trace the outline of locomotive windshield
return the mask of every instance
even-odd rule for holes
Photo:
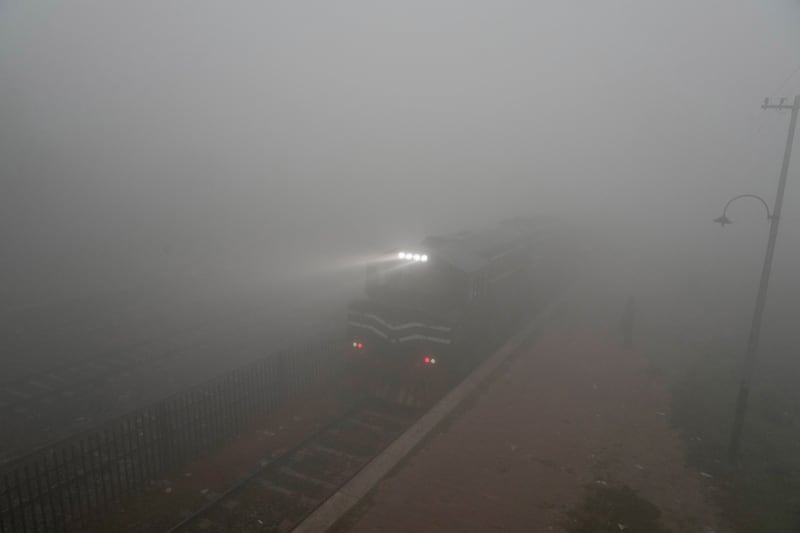
[[[377,265],[373,265],[367,268],[367,293],[371,298],[390,305],[446,309],[459,304],[463,298],[464,290],[460,285],[461,280],[457,273],[446,265],[435,261],[412,263],[393,261],[388,261]]]

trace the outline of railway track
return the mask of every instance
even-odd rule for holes
[[[421,410],[404,410],[375,405],[366,405],[355,408],[309,437],[296,447],[264,464],[255,472],[170,529],[168,533],[242,531],[261,531],[281,533],[290,531],[355,475],[385,448],[405,431],[421,415]]]
[[[228,317],[223,321],[208,321],[132,346],[125,350],[95,356],[0,384],[0,465],[31,448],[75,432],[150,402],[265,354],[274,352],[291,344],[291,338],[284,338],[291,329],[294,318],[281,320],[248,311]],[[280,324],[272,328],[263,328],[269,318]],[[282,330],[282,334],[275,334],[274,330]]]

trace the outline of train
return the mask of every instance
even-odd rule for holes
[[[457,380],[465,375],[562,286],[568,278],[568,247],[553,220],[537,217],[511,219],[476,230],[426,237],[419,245],[393,249],[379,255],[367,263],[364,294],[347,305],[347,373],[351,392],[359,397],[368,397],[402,406],[420,407],[434,400]]]

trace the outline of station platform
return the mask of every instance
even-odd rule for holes
[[[601,287],[593,294],[582,290],[555,313],[529,345],[513,354],[482,387],[466,400],[387,476],[331,528],[337,532],[483,532],[490,531],[551,532],[720,532],[726,530],[712,502],[717,489],[709,475],[686,468],[684,444],[669,423],[669,391],[649,369],[646,358],[635,349],[623,349],[615,323],[625,302],[606,298]]]

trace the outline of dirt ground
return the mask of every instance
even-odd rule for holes
[[[448,531],[553,531],[704,532],[728,532],[711,502],[715,494],[715,480],[705,473],[689,470],[685,465],[685,448],[678,434],[669,427],[669,393],[657,379],[649,375],[646,360],[635,350],[622,350],[614,332],[583,322],[573,313],[567,313],[551,325],[531,348],[514,358],[487,387],[378,486],[369,497],[336,527],[340,531],[369,532]],[[646,507],[596,499],[606,494],[629,494],[628,500],[642,501]],[[649,523],[636,514],[645,507],[652,516]]]

